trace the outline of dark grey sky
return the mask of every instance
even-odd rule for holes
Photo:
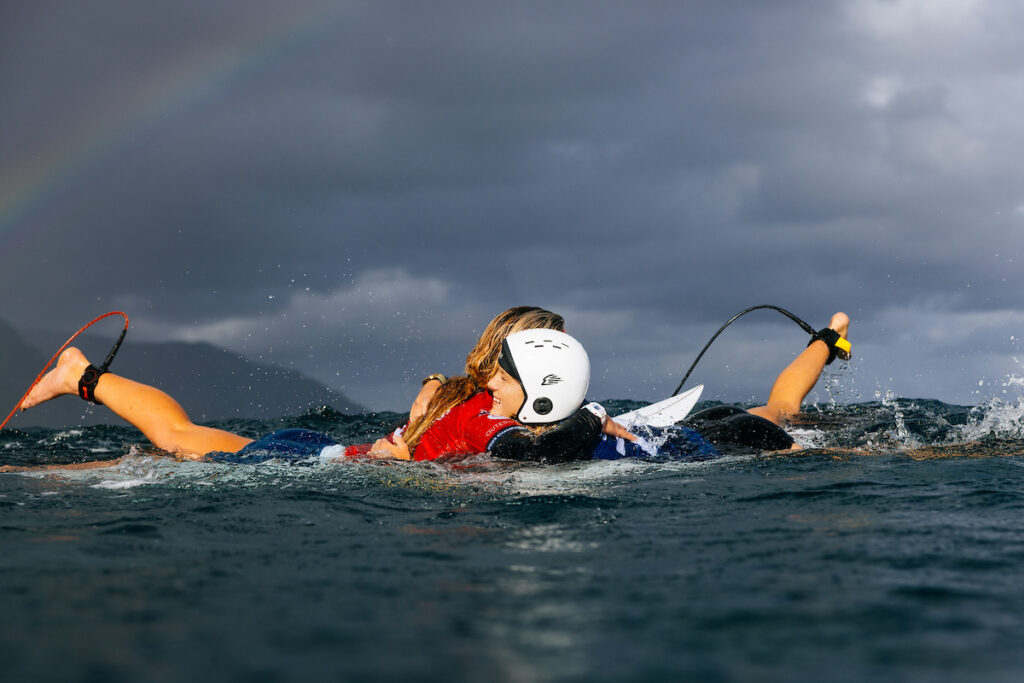
[[[107,0],[85,3],[41,1],[0,5],[0,316],[18,327],[68,330],[114,307],[129,312],[136,339],[206,340],[255,358],[299,369],[373,408],[406,408],[420,377],[435,371],[456,372],[485,321],[510,305],[533,304],[559,311],[590,351],[595,372],[591,397],[653,400],[670,392],[707,338],[733,313],[760,302],[782,305],[820,327],[836,309],[850,313],[856,362],[827,382],[839,402],[870,400],[887,393],[973,404],[992,396],[1016,400],[1022,385],[1020,270],[1024,240],[1024,54],[1019,47],[1024,5],[994,0],[885,0],[750,2],[281,2],[232,0],[166,3]],[[806,336],[778,315],[760,311],[733,326],[713,347],[693,378],[722,400],[763,400],[775,373],[804,345]]]

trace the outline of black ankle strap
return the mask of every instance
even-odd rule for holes
[[[808,346],[819,340],[824,342],[828,347],[830,353],[825,365],[829,365],[838,357],[844,360],[850,360],[849,343],[836,331],[830,328],[823,328],[813,334]]]
[[[95,389],[100,377],[108,372],[105,368],[98,368],[90,364],[83,373],[78,383],[78,392],[81,398],[94,403],[101,406],[101,402],[95,399]]]

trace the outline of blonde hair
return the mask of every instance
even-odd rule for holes
[[[411,453],[429,427],[452,408],[468,399],[483,389],[497,371],[497,362],[503,340],[511,333],[529,329],[552,329],[564,332],[564,319],[559,315],[538,307],[520,306],[508,309],[491,320],[482,333],[477,343],[467,356],[465,368],[467,376],[450,378],[433,396],[424,415],[411,423],[403,435]]]
[[[509,334],[530,329],[551,329],[564,332],[564,319],[559,315],[538,307],[521,306],[508,309],[491,320],[481,335],[476,345],[468,355],[465,367],[466,375],[483,389],[497,371],[497,359],[500,354],[502,342]]]

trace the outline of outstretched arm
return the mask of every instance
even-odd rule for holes
[[[538,434],[524,428],[505,432],[499,436],[489,449],[493,456],[504,459],[523,461],[539,461],[555,463],[590,460],[603,429],[604,420],[585,406],[571,416]]]
[[[626,429],[626,428],[609,417],[605,421],[603,429],[603,433],[613,437],[618,437],[630,441],[636,441],[637,437]]]

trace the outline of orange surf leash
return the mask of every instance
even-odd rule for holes
[[[117,340],[100,368],[105,372],[108,368],[123,341],[129,325],[129,317],[121,311],[112,311],[98,317],[86,324],[71,336],[44,367],[34,381],[9,414],[0,425],[1,431],[11,418],[17,413],[23,402],[41,380],[51,366],[79,335],[96,323],[111,316],[119,315],[124,318],[124,326]]]

